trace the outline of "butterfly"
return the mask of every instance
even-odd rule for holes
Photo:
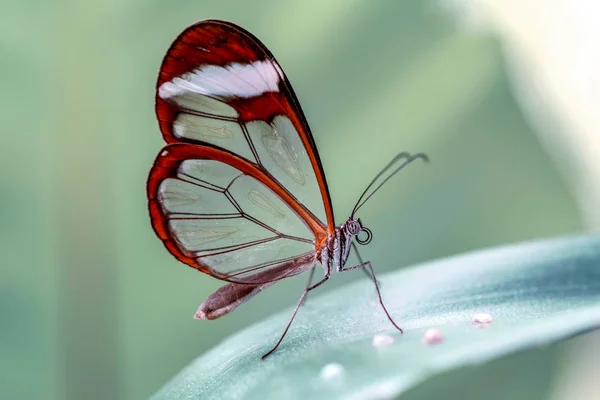
[[[299,103],[285,74],[267,47],[248,31],[230,22],[206,19],[188,27],[174,41],[163,59],[156,87],[155,107],[159,126],[166,144],[155,159],[147,181],[148,207],[153,228],[170,253],[181,262],[227,283],[206,299],[197,310],[194,318],[211,320],[223,316],[276,282],[310,271],[309,281],[289,322],[279,340],[263,359],[275,351],[282,341],[307,294],[327,281],[334,271],[343,272],[359,268],[364,270],[374,283],[381,305],[392,324],[401,331],[385,308],[373,269],[369,261],[362,262],[355,243],[366,244],[371,241],[372,233],[354,214],[382,185],[404,166],[416,159],[428,160],[425,154],[400,153],[390,161],[364,190],[350,216],[343,224],[336,226],[326,179],[314,139]],[[315,268],[318,264],[324,269],[324,278],[313,284]],[[352,248],[356,251],[360,264],[346,266]]]

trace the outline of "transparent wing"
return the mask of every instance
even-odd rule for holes
[[[191,266],[220,279],[236,282],[251,283],[267,282],[274,277],[265,270],[281,270],[284,263],[287,276],[302,272],[315,262],[316,232],[320,229],[319,224],[309,222],[302,217],[303,209],[298,205],[289,202],[289,194],[280,188],[274,190],[269,187],[274,181],[243,159],[212,147],[184,144],[176,144],[165,147],[155,162],[148,181],[148,197],[153,225],[157,233],[176,257]],[[295,265],[299,268],[286,268]]]

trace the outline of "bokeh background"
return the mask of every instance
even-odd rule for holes
[[[191,360],[233,332],[295,302],[306,280],[302,278],[279,283],[224,319],[208,322],[192,320],[193,311],[221,283],[177,263],[154,236],[146,212],[145,181],[150,165],[162,145],[153,110],[154,85],[160,62],[170,43],[183,28],[199,19],[216,18],[234,21],[257,35],[274,53],[290,78],[313,130],[329,182],[337,222],[343,222],[365,184],[398,151],[425,151],[433,161],[429,166],[415,164],[396,177],[361,210],[360,218],[374,231],[375,241],[362,251],[379,272],[395,270],[417,262],[489,246],[596,229],[600,226],[600,116],[600,60],[598,12],[594,1],[542,0],[369,1],[363,0],[255,1],[61,0],[3,0],[0,16],[0,222],[0,398],[12,399],[145,399]],[[408,393],[406,398],[432,398],[591,399],[600,392],[600,334],[592,333],[558,345],[511,356],[482,367],[468,368],[441,376]],[[364,276],[359,272],[335,277],[323,291]]]

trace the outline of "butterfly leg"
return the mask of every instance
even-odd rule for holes
[[[364,266],[365,268],[369,263],[370,265],[370,261],[366,261],[368,262],[361,262],[360,264],[349,267],[343,267],[337,270],[340,272],[345,272],[361,268],[362,269],[364,270]],[[369,272],[365,270],[365,271],[370,278],[372,279],[370,272]]]
[[[322,280],[313,285],[306,288],[303,293],[299,300],[295,309],[283,333],[278,341],[273,348],[261,357],[263,360],[275,351],[281,343],[288,331],[300,307],[303,303],[309,291],[310,291],[318,287],[327,281],[330,277],[331,272],[329,269],[326,274]],[[312,281],[312,275],[311,278]]]
[[[364,262],[360,261],[360,264],[349,267],[342,267],[337,270],[340,272],[345,272],[350,271],[356,269],[361,269],[367,276],[370,280],[374,280],[374,277],[367,268],[365,268],[369,262]],[[381,282],[377,281],[376,283],[381,286]]]
[[[313,266],[310,273],[309,278],[307,283],[306,288],[307,289],[311,286],[314,275],[315,270],[315,266],[313,264]],[[306,297],[305,295],[300,304],[300,306],[303,306],[306,300],[307,295]]]
[[[361,267],[365,269],[368,268],[372,280],[375,286],[379,301],[387,317],[392,324],[403,334],[403,330],[396,323],[392,318],[384,304],[380,291],[378,281],[376,277],[370,261],[363,262],[359,252],[354,242],[351,243],[351,244],[359,260],[359,265],[351,267],[347,269],[340,269],[341,272],[343,272]]]
[[[372,276],[368,269],[364,268],[361,268],[361,269],[367,276],[370,280],[372,280],[374,279],[373,274]],[[381,285],[381,282],[379,281],[376,282],[378,283],[376,284]]]

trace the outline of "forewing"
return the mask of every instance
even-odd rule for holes
[[[281,273],[273,273],[285,269],[286,277],[305,271],[307,266],[315,262],[316,233],[323,231],[318,222],[302,216],[303,208],[273,179],[256,166],[235,155],[211,146],[186,144],[173,144],[165,147],[156,159],[148,180],[148,196],[152,223],[157,234],[164,242],[167,248],[182,262],[218,278],[232,282],[258,284],[281,278]]]
[[[334,220],[326,182],[313,138],[292,88],[279,65],[267,48],[250,33],[231,23],[220,21],[202,21],[186,29],[172,45],[164,59],[157,84],[156,110],[163,137],[169,143],[207,144],[235,154],[274,179],[274,183],[284,188],[303,209],[302,217],[315,220],[323,228],[316,233],[319,244],[334,230]]]

